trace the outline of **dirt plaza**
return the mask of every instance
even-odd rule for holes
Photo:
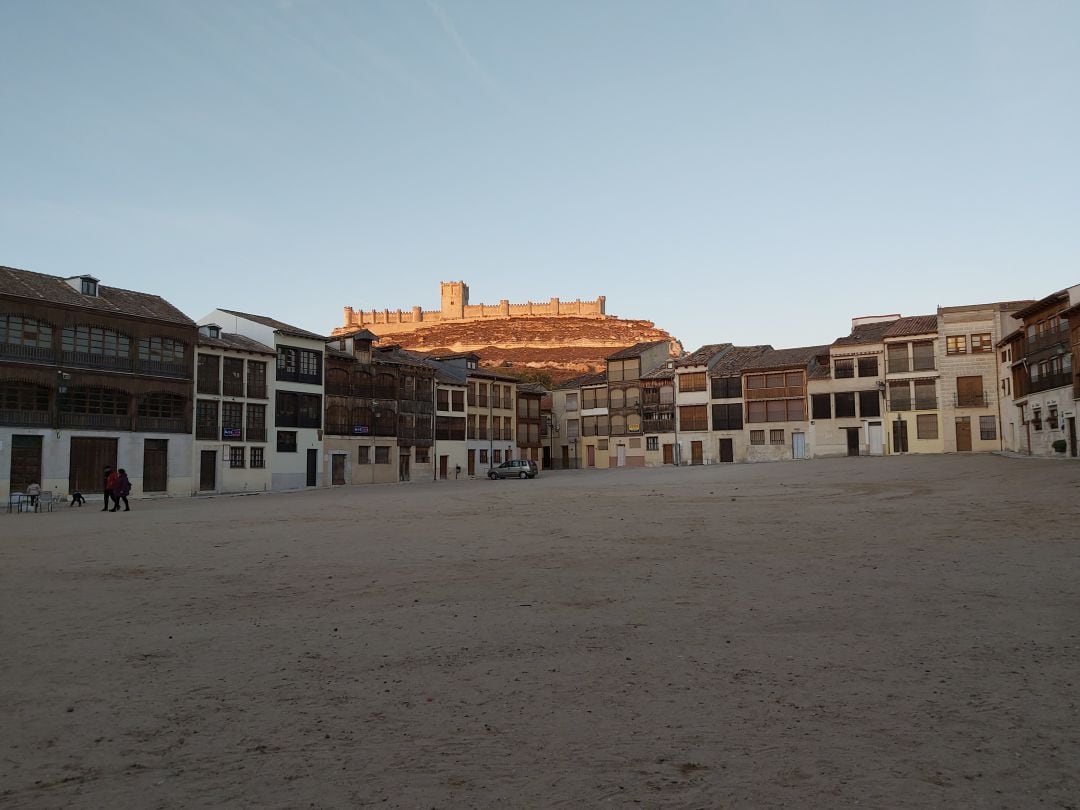
[[[46,514],[0,515],[2,606],[0,806],[13,808],[338,807],[1080,807],[1080,510],[1080,463],[982,456],[848,458],[800,463],[546,473],[534,481],[430,481],[269,495],[132,502],[132,513],[102,514],[99,501]]]

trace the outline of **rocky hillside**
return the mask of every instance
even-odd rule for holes
[[[411,332],[394,334],[384,338],[383,343],[395,343],[416,351],[453,353],[471,351],[480,355],[482,366],[509,366],[516,371],[545,372],[556,382],[587,372],[602,369],[605,357],[622,348],[641,342],[666,339],[673,340],[675,353],[681,352],[681,345],[651,321],[636,320],[553,317],[515,317],[505,319],[437,324]]]

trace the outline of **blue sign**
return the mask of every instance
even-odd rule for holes
[[[354,425],[354,434],[361,435],[366,435],[370,433],[370,428],[366,425]]]
[[[224,439],[239,439],[242,435],[242,428],[229,428],[227,427],[222,429],[222,435]]]

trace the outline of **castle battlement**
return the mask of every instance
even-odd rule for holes
[[[463,281],[440,282],[440,311],[426,310],[417,305],[408,309],[360,310],[344,306],[344,325],[334,330],[335,334],[365,328],[377,334],[392,334],[445,323],[467,322],[493,319],[543,317],[607,318],[604,295],[592,300],[575,299],[567,302],[555,297],[543,302],[510,303],[506,298],[494,305],[469,303],[469,288]]]

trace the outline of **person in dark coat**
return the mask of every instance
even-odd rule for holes
[[[117,477],[112,489],[112,495],[115,505],[111,511],[115,512],[119,510],[120,501],[123,500],[125,507],[123,511],[130,511],[128,496],[130,493],[131,485],[125,470],[122,468],[118,470]]]
[[[111,466],[105,466],[104,471],[103,488],[104,492],[103,503],[103,509],[100,511],[109,511],[110,503],[112,496],[112,486],[116,475]]]

